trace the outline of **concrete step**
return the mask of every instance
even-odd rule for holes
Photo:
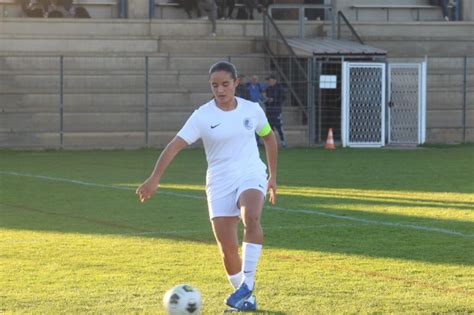
[[[63,77],[63,85],[64,93],[92,92],[115,91],[134,91],[136,92],[145,91],[146,83],[146,79],[144,74],[131,74],[118,72],[113,74],[77,75],[71,75],[66,73]],[[156,89],[177,88],[195,92],[210,90],[209,83],[209,76],[207,72],[196,73],[194,72],[189,73],[175,71],[163,70],[151,72],[148,77],[148,86],[151,90]],[[16,75],[6,74],[2,74],[0,78],[0,92],[7,93],[13,91],[23,91],[28,94],[37,91],[53,93],[59,91],[61,82],[59,74],[41,74],[37,75],[23,74]],[[263,78],[267,73],[253,72]]]
[[[60,134],[57,132],[36,132],[20,133],[4,132],[0,132],[0,148],[27,149],[40,149],[59,148],[60,140]]]
[[[182,53],[186,51],[191,52],[190,49],[192,46],[192,52],[196,54],[200,53],[205,54],[209,52],[213,54],[221,53],[232,55],[255,53],[264,53],[263,42],[258,37],[218,37],[196,38],[190,37],[186,38],[182,37],[178,38],[174,37],[163,37],[159,39],[159,52],[174,53]]]
[[[6,133],[27,132],[51,132],[60,130],[60,124],[59,115],[56,113],[0,113],[0,132]]]
[[[459,89],[461,91],[463,86],[464,80],[464,75],[460,73],[456,74],[452,73],[445,74],[441,73],[442,74],[430,74],[427,79],[427,85],[428,89],[445,88],[452,88],[455,90]],[[474,82],[474,74],[467,74],[467,82]]]
[[[436,22],[356,22],[352,23],[355,29],[363,39],[370,40],[384,40],[393,39],[398,41],[407,40],[431,40],[435,41],[439,40],[460,39],[470,40],[474,39],[474,33],[473,22],[463,22],[447,23],[444,21],[440,21]]]
[[[65,94],[63,99],[64,109],[67,112],[99,112],[103,111],[108,112],[140,112],[144,110],[145,104],[145,93],[124,93],[120,94],[116,93],[107,94],[97,93],[85,93],[83,94]],[[48,94],[5,94],[1,95],[0,112],[59,112],[60,97],[58,93]],[[191,111],[199,105],[208,101],[212,96],[210,92],[200,92],[192,93],[178,89],[149,94],[149,103],[150,109]]]
[[[7,35],[34,35],[35,37],[62,36],[72,37],[76,36],[101,37],[128,37],[133,38],[139,36],[148,36],[154,38],[158,38],[164,36],[177,38],[182,37],[207,37],[211,31],[211,23],[207,20],[184,20],[180,19],[170,20],[162,20],[156,19],[152,20],[108,19],[89,19],[85,20],[77,19],[29,19],[27,24],[24,19],[9,18],[11,19],[0,19],[0,33]],[[262,22],[258,20],[251,21],[233,20],[219,21],[217,23],[217,36],[223,36],[230,37],[263,36],[263,31]]]
[[[145,79],[144,75],[130,75],[126,74],[116,75],[69,75],[65,74],[63,80],[63,86],[66,93],[78,91],[82,91],[123,90],[137,90],[145,91]],[[57,75],[3,75],[0,79],[0,90],[5,92],[13,89],[20,90],[31,90],[58,91],[60,84],[60,77]],[[182,75],[175,72],[170,72],[166,71],[155,75],[149,75],[149,88],[182,88],[203,89],[209,86],[207,74],[188,74]]]
[[[65,132],[63,135],[63,148],[68,149],[121,149],[119,148],[132,149],[146,146],[145,137],[145,132],[141,131],[128,131],[126,132]],[[47,148],[60,148],[60,136],[59,132],[0,132],[0,148],[42,149]],[[306,127],[299,127],[295,128],[285,128],[285,136],[289,146],[303,146],[307,145],[307,131]],[[152,147],[162,148],[176,135],[176,131],[151,131],[149,134],[149,141],[148,145]],[[196,146],[201,146],[202,142],[198,142]]]
[[[409,8],[405,9],[396,8],[398,9],[391,9],[389,13],[389,22],[403,22],[418,21],[418,17],[420,21],[443,21],[443,17],[442,13],[441,8],[432,7],[434,8],[424,8],[419,10],[419,17],[417,11]],[[358,10],[358,16],[356,16],[355,10],[350,11],[347,17],[352,21],[356,21],[356,17],[360,21],[387,21],[387,11],[379,8],[365,8]],[[401,4],[399,0],[397,4]],[[404,5],[406,4],[404,0]],[[385,1],[383,4],[385,5]]]
[[[6,37],[2,35],[0,38],[0,51],[4,53],[8,52],[14,54],[24,52],[49,52],[57,54],[62,53],[78,53],[87,52],[108,53],[141,52],[156,53],[158,50],[158,40],[149,38],[143,39],[129,38],[131,37],[121,38],[110,38],[106,37],[102,38],[98,37],[90,38],[79,37],[74,38],[68,37],[47,38],[29,37],[31,38],[23,37],[20,38]]]
[[[202,56],[162,53],[149,54],[149,70],[151,74],[154,71],[171,70],[184,71],[190,72],[194,71],[207,73],[209,66],[218,61],[225,60],[230,61],[235,64],[239,72],[247,72],[252,71],[261,72],[268,68],[268,61],[266,56],[262,53],[238,55],[211,55],[207,54]],[[145,72],[145,55],[117,56],[112,55],[106,56],[84,54],[79,56],[64,56],[63,61],[63,72],[69,74],[75,74],[125,72],[129,72],[138,74]],[[0,73],[9,74],[13,71],[13,74],[48,74],[59,73],[60,69],[60,56],[33,56],[24,54],[19,56],[0,56]]]
[[[145,111],[121,112],[110,112],[106,111],[98,112],[69,112],[66,107],[63,116],[63,127],[65,132],[109,132],[136,131],[145,130]],[[60,127],[60,118],[59,110],[54,111],[44,112],[0,112],[0,132],[47,132],[58,131]],[[151,107],[148,115],[149,123],[149,129],[162,131],[167,130],[179,130],[191,114],[192,110],[177,108],[173,110],[166,110]],[[298,111],[293,108],[285,108],[283,115],[283,119],[285,126],[296,126],[301,125],[302,115]]]
[[[128,36],[132,37],[141,36],[150,36],[150,29],[149,24],[145,21],[141,21],[125,19],[108,19],[102,20],[96,19],[92,20],[88,19],[83,20],[79,19],[42,19],[28,18],[27,23],[25,19],[0,19],[0,26],[1,34],[12,35],[25,35],[48,36],[91,36],[101,37],[121,36],[123,37]]]
[[[427,39],[394,39],[389,39],[367,40],[366,44],[387,50],[389,57],[395,56],[400,57],[422,56],[427,55],[433,57],[442,57],[451,55],[453,57],[462,57],[471,55],[474,50],[474,40],[470,39],[458,39],[454,38],[448,39],[435,39],[431,40]]]
[[[437,88],[433,89],[429,89],[427,92],[427,110],[436,110],[449,108],[451,110],[462,110],[464,103],[464,96],[460,86],[456,92],[451,89],[441,89]],[[466,93],[467,103],[469,108],[474,108],[474,87]]]
[[[378,0],[358,0],[356,4],[363,5],[381,5],[379,4],[388,5],[398,5],[402,4],[407,5],[427,5],[429,1],[425,0],[406,0],[402,1],[398,0],[382,0],[384,1]]]
[[[197,54],[206,54],[210,52],[213,54],[225,54],[229,55],[255,53],[263,53],[263,43],[255,37],[223,37],[183,38],[162,38],[158,39],[146,38],[142,39],[128,38],[101,38],[97,37],[91,38],[78,37],[34,38],[21,37],[17,38],[1,36],[0,39],[0,51],[4,53],[39,52],[50,52],[55,54],[62,53],[82,53],[86,52],[109,53],[128,53],[132,52],[143,53],[154,53],[158,52],[167,53],[180,53],[187,52]]]

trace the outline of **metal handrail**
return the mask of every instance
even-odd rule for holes
[[[269,39],[268,26],[271,25],[276,32],[278,39],[284,44],[286,48],[290,53],[291,57],[295,59],[299,72],[303,75],[306,80],[308,80],[307,74],[304,68],[300,63],[297,58],[297,56],[293,49],[288,43],[285,37],[280,30],[273,19],[270,15],[267,10],[263,9],[262,13],[264,21],[263,25],[264,29],[264,45],[266,50],[268,54],[272,60],[279,74],[287,84],[286,84],[291,94],[296,101],[297,105],[301,108],[305,115],[307,115],[307,108],[306,108],[296,92],[291,86],[289,78],[288,79],[283,70],[278,64],[274,54],[270,48]]]
[[[340,39],[341,37],[341,17],[342,19],[346,25],[350,30],[353,36],[357,39],[360,44],[364,44],[363,40],[362,40],[353,27],[349,21],[343,13],[344,12],[338,11],[338,15],[337,34],[337,39]]]
[[[332,35],[335,39],[335,17],[332,5],[323,5],[301,4],[272,4],[268,6],[268,13],[272,18],[272,9],[298,9],[299,38],[304,39],[305,37],[305,9],[324,9],[325,12],[330,11],[330,19],[332,22]]]

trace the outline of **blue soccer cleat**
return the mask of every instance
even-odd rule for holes
[[[244,282],[231,294],[227,297],[225,303],[229,306],[240,310],[244,304],[244,303],[252,294],[252,292]]]
[[[244,312],[252,312],[256,311],[257,308],[256,299],[255,295],[251,295],[247,300],[245,300],[240,309],[234,308],[228,309],[223,312],[225,313]]]
[[[242,305],[240,309],[242,311],[255,311],[257,310],[257,306],[256,299],[255,295],[251,295]]]

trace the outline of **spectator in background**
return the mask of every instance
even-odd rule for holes
[[[232,16],[235,6],[235,0],[225,0],[226,2],[227,12],[226,19],[230,19],[234,18]]]
[[[266,114],[270,125],[272,129],[276,129],[279,135],[280,139],[280,143],[283,148],[287,147],[287,144],[282,127],[283,122],[282,119],[282,106],[285,99],[284,89],[282,85],[278,83],[275,75],[271,75],[266,78],[268,85],[266,92],[267,101],[266,102]]]
[[[212,31],[210,34],[211,38],[216,36],[216,30],[217,10],[217,6],[215,0],[198,0],[199,1],[198,3],[200,11],[206,13],[208,18],[211,22],[212,26]]]
[[[20,0],[20,5],[23,12],[23,15],[27,17],[44,17],[45,13],[43,6],[43,5],[36,1],[24,0]]]
[[[449,16],[448,5],[449,0],[430,0],[431,5],[436,5],[441,6],[443,17],[446,21],[448,21],[450,20]]]
[[[250,100],[250,96],[245,81],[246,80],[245,75],[241,74],[239,74],[238,77],[239,80],[239,84],[236,89],[236,96],[237,96],[246,100]]]
[[[226,8],[226,0],[215,0],[217,7],[217,19],[225,19],[226,17],[226,12],[225,14]]]
[[[74,17],[77,18],[89,18],[91,17],[88,12],[84,7],[78,7],[75,9],[75,13]]]
[[[67,17],[86,18],[90,18],[88,11],[82,7],[73,8],[73,0],[19,0],[24,16],[31,17],[38,17],[61,18]]]
[[[243,0],[243,2],[245,6],[247,17],[247,19],[252,20],[254,19],[253,13],[256,6],[256,0]]]
[[[198,0],[178,0],[178,2],[184,9],[187,14],[189,19],[192,19],[192,14],[194,10],[196,13],[197,18],[199,18],[201,17],[201,13],[200,9],[198,5]]]
[[[235,5],[235,0],[216,0],[216,2],[218,9],[218,19],[222,19],[223,20],[228,19],[232,19],[232,15]]]
[[[258,81],[258,76],[253,74],[250,78],[250,82],[247,83],[246,86],[248,90],[249,96],[249,100],[253,102],[259,103],[262,107],[263,108],[266,100],[265,93],[266,85],[259,82]]]

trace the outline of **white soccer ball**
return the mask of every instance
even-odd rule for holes
[[[184,284],[179,284],[174,287],[165,293],[163,299],[163,303],[166,310],[168,314],[173,315],[192,315],[199,314],[202,306],[202,301],[201,296],[198,290],[190,285]]]

